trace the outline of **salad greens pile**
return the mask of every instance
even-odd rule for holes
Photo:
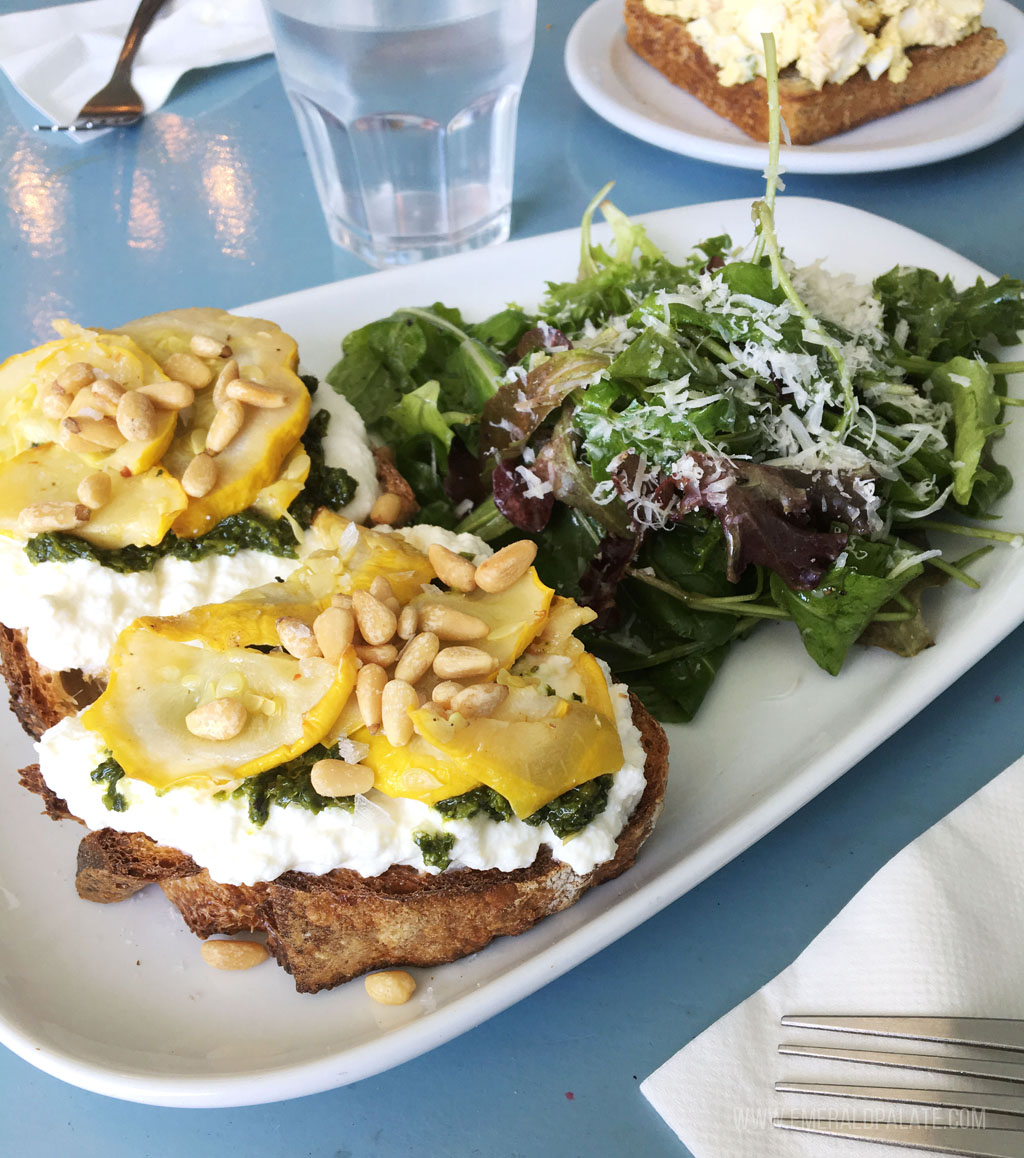
[[[766,197],[754,205],[755,242],[740,252],[726,235],[705,240],[678,263],[659,251],[643,229],[606,201],[600,205],[614,235],[609,250],[592,241],[591,222],[605,189],[584,212],[579,278],[551,283],[535,311],[512,305],[477,323],[448,305],[406,308],[349,334],[327,381],[357,408],[373,437],[389,445],[421,504],[417,520],[474,533],[496,545],[526,535],[538,542],[538,569],[547,582],[593,608],[599,617],[579,634],[664,722],[691,719],[731,645],[764,619],[793,620],[812,659],[834,675],[857,640],[912,656],[933,642],[920,611],[922,590],[952,578],[977,587],[967,568],[989,545],[952,560],[927,543],[927,531],[950,529],[975,538],[1021,542],[985,522],[1012,479],[993,456],[1007,404],[1005,376],[1024,365],[996,361],[995,345],[1014,345],[1024,324],[1024,286],[1010,277],[961,289],[930,271],[897,266],[866,287],[816,266],[796,268],[782,255],[773,226],[774,175]]]

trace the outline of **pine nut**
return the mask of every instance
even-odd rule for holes
[[[520,540],[500,550],[477,566],[475,573],[476,584],[487,593],[500,593],[512,586],[531,566],[536,556],[537,550],[536,544],[529,540]]]
[[[90,364],[82,362],[77,362],[70,364],[63,368],[56,378],[56,384],[66,391],[73,393],[93,382],[96,377],[94,367]]]
[[[183,473],[181,479],[181,484],[187,495],[196,498],[200,498],[208,494],[216,485],[218,474],[218,468],[213,458],[208,453],[199,453],[190,462]]]
[[[185,717],[185,723],[188,730],[197,737],[220,741],[230,740],[241,733],[247,723],[248,713],[241,701],[231,696],[212,700],[188,713]]]
[[[351,610],[352,602],[351,596],[343,593],[336,593],[331,596],[331,606],[347,610]]]
[[[72,396],[55,382],[47,390],[40,399],[40,409],[45,416],[59,422],[66,414],[72,400]]]
[[[162,382],[157,382],[139,387],[137,393],[145,394],[158,409],[178,411],[192,405],[194,398],[194,389],[188,383],[172,380]]]
[[[277,633],[282,645],[288,653],[300,659],[322,656],[322,653],[312,628],[301,619],[291,616],[284,616],[276,620]]]
[[[85,504],[68,502],[44,502],[27,506],[20,511],[18,518],[19,528],[26,534],[33,535],[49,531],[65,531],[75,529],[88,521],[90,517],[90,510]]]
[[[416,988],[416,982],[409,973],[403,970],[390,970],[369,974],[364,981],[364,986],[368,995],[376,1002],[388,1005],[404,1005],[412,996]]]
[[[319,795],[327,797],[341,797],[365,794],[374,785],[374,772],[365,765],[351,763],[338,759],[324,759],[316,762],[311,768],[311,785]]]
[[[435,686],[432,693],[432,701],[441,707],[445,708],[449,707],[455,696],[463,690],[463,685],[456,681],[443,681]]]
[[[371,523],[378,525],[394,525],[401,517],[403,505],[401,498],[395,494],[387,492],[380,495],[373,504],[369,515]]]
[[[332,664],[337,664],[346,650],[351,645],[354,635],[355,621],[352,611],[333,606],[327,608],[316,617],[313,624],[313,633],[324,657]]]
[[[416,635],[404,647],[398,658],[394,673],[395,679],[414,684],[429,670],[439,648],[439,639],[434,633],[424,632]]]
[[[200,334],[193,334],[190,340],[190,351],[199,358],[231,358],[232,351],[230,346],[216,339]]]
[[[80,502],[92,510],[98,509],[108,502],[111,495],[112,485],[110,476],[104,472],[100,471],[89,475],[80,482],[77,488],[77,496]]]
[[[398,656],[398,649],[392,644],[377,645],[355,644],[354,648],[357,658],[364,664],[375,664],[386,668],[394,664]]]
[[[71,421],[75,421],[79,427],[78,434],[101,447],[109,449],[116,449],[124,444],[126,438],[114,421],[108,418],[100,419],[84,418],[79,414]]]
[[[365,726],[372,732],[378,731],[381,723],[382,693],[388,679],[386,671],[380,665],[369,663],[358,670],[356,682],[356,690],[357,704]]]
[[[206,445],[206,452],[212,455],[222,452],[238,434],[244,422],[245,414],[241,402],[229,398],[216,412],[207,434]]]
[[[225,393],[227,397],[258,408],[269,409],[275,409],[285,406],[288,401],[287,396],[279,391],[248,380],[237,378],[227,384]]]
[[[490,632],[490,627],[483,619],[442,604],[426,604],[419,609],[419,621],[421,630],[434,632],[440,639],[461,642],[467,642],[486,638]]]
[[[489,675],[495,671],[499,665],[496,659],[488,653],[480,649],[466,646],[446,647],[439,651],[433,662],[433,669],[436,675],[443,680],[480,677]]]
[[[451,710],[465,717],[475,717],[490,716],[494,711],[508,696],[508,687],[503,684],[491,683],[471,685],[453,697],[450,704]]]
[[[73,454],[95,454],[104,449],[80,435],[80,426],[77,420],[73,418],[64,418],[59,425],[57,435],[57,443]]]
[[[369,588],[369,592],[374,598],[383,603],[386,600],[394,596],[394,592],[389,581],[383,575],[377,575],[373,579]]]
[[[237,361],[232,357],[224,366],[220,372],[213,389],[212,398],[215,407],[219,409],[227,399],[226,389],[228,384],[238,378],[239,374]]]
[[[95,399],[111,408],[109,412],[112,417],[116,413],[116,409],[121,397],[125,392],[123,386],[111,379],[99,376],[89,387],[91,393]]]
[[[428,549],[428,558],[439,579],[450,588],[466,593],[472,592],[476,586],[475,567],[471,562],[440,544],[432,544]]]
[[[135,390],[125,392],[118,401],[116,420],[118,428],[127,440],[145,442],[155,437],[157,426],[156,410],[151,399]]]
[[[381,712],[383,729],[387,740],[393,747],[401,747],[409,743],[414,733],[414,726],[408,712],[419,707],[419,695],[410,683],[402,680],[392,679],[385,685],[382,695]]]
[[[372,645],[385,645],[393,638],[397,625],[397,618],[393,612],[367,591],[354,591],[353,596],[353,611],[361,634],[366,643]]]
[[[402,640],[410,640],[418,631],[418,612],[412,605],[408,605],[399,613],[396,633]]]
[[[213,376],[211,369],[201,359],[190,353],[172,353],[161,366],[168,378],[183,382],[196,388],[202,388],[209,384]]]
[[[268,958],[269,952],[264,944],[256,941],[237,940],[211,940],[201,943],[200,952],[205,962],[214,968],[222,970],[245,970],[261,963]]]

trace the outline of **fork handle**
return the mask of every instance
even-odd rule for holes
[[[166,4],[168,0],[141,0],[125,38],[116,66],[117,71],[129,69],[133,63],[141,42],[159,11]]]

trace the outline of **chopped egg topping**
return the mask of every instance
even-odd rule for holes
[[[676,17],[685,23],[688,32],[718,69],[718,82],[725,86],[745,83],[765,74],[762,33],[771,32],[775,36],[779,68],[794,67],[799,75],[819,89],[826,83],[842,83],[864,66],[873,80],[885,74],[894,84],[905,80],[911,65],[905,49],[917,45],[951,46],[979,29],[984,0],[757,0],[644,0],[645,6],[656,15]]]

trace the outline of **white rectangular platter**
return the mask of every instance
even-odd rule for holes
[[[268,965],[244,974],[215,973],[201,961],[197,943],[156,887],[118,905],[99,906],[78,900],[74,888],[75,852],[82,829],[41,818],[38,800],[17,787],[15,770],[34,761],[33,748],[8,713],[0,722],[6,768],[0,784],[0,1041],[39,1068],[81,1087],[120,1098],[166,1106],[232,1106],[279,1100],[330,1089],[370,1075],[431,1049],[520,1000],[632,929],[737,855],[813,797],[920,710],[1024,619],[1024,553],[1000,547],[979,565],[980,592],[951,583],[930,604],[938,645],[909,662],[883,652],[856,650],[836,680],[814,667],[790,625],[767,626],[733,653],[694,725],[669,728],[673,757],[665,813],[634,869],[518,938],[504,938],[468,960],[416,974],[419,987],[411,1003],[398,1008],[374,1005],[358,982],[315,996],[298,996],[287,974]],[[547,280],[574,277],[580,236],[573,230],[422,265],[337,283],[238,309],[274,320],[297,337],[305,369],[322,375],[335,362],[344,333],[402,306],[445,302],[478,319],[510,302],[536,304]],[[788,255],[801,264],[822,258],[827,268],[869,279],[898,263],[930,267],[964,285],[985,271],[917,233],[857,210],[812,199],[782,198],[777,226]],[[749,202],[729,201],[659,212],[643,218],[655,242],[680,260],[698,240],[724,232],[743,243],[751,233]],[[1018,422],[997,450],[1020,479],[1024,470],[1024,421]],[[1024,527],[1023,485],[1003,501],[1004,527]]]

